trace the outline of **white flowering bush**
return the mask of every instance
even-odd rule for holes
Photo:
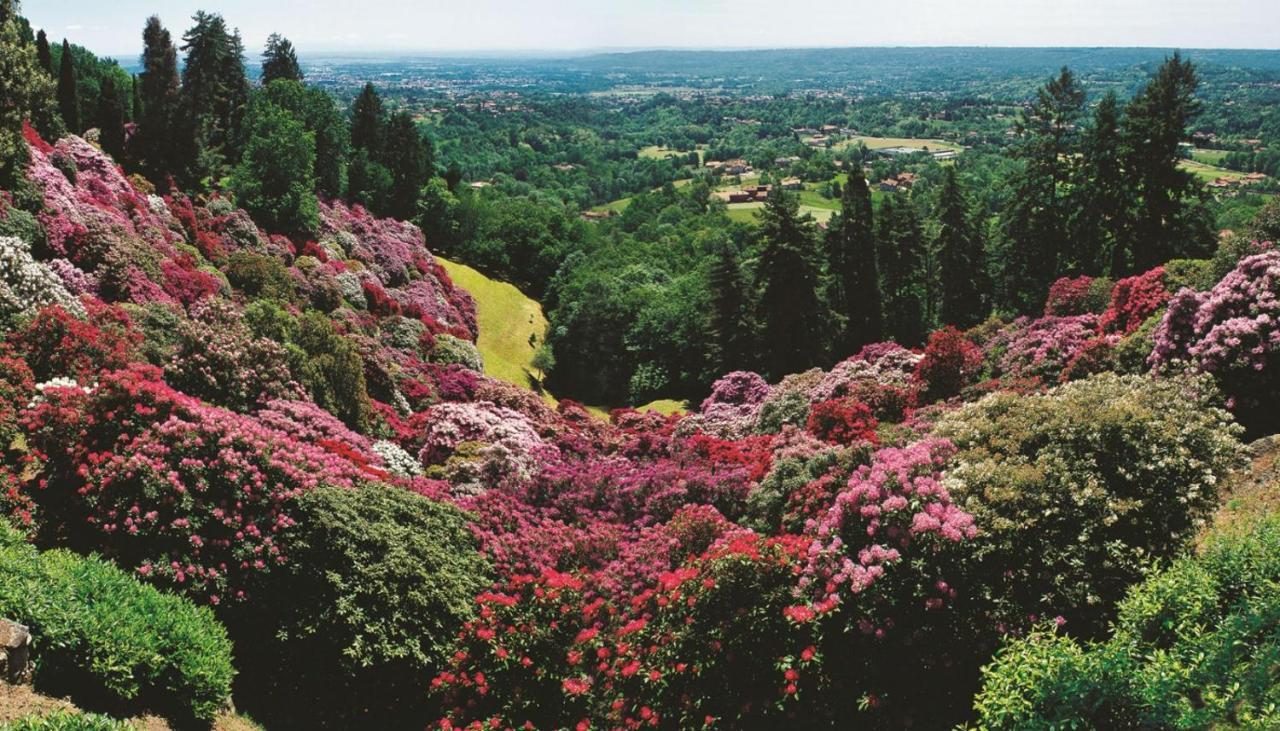
[[[46,265],[33,259],[29,244],[15,237],[0,237],[0,316],[10,316],[30,313],[44,306],[56,304],[82,318],[86,313],[80,301],[69,292],[58,275]]]
[[[1220,397],[1210,377],[1159,378],[1105,374],[1066,384],[1039,396],[997,392],[941,418],[934,433],[950,440],[959,448],[947,469],[948,487],[961,508],[973,515],[983,536],[975,544],[970,563],[974,583],[990,591],[993,610],[1004,621],[1024,623],[1030,616],[1066,615],[1075,630],[1086,634],[1100,630],[1128,586],[1141,579],[1152,566],[1176,555],[1217,505],[1219,482],[1240,462],[1240,428],[1218,403]]]
[[[388,472],[396,476],[407,478],[417,477],[423,474],[422,466],[415,457],[394,442],[387,440],[379,440],[372,443],[371,450],[381,459],[383,468]]]

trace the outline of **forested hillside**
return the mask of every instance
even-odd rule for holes
[[[551,189],[470,185],[434,126],[366,83],[347,107],[307,80],[290,41],[274,34],[251,82],[239,34],[219,14],[198,13],[180,40],[156,17],[145,20],[142,75],[31,31],[13,0],[0,0],[0,541],[0,616],[31,628],[34,690],[75,704],[71,710],[0,712],[0,728],[118,728],[141,716],[173,728],[233,728],[232,724],[287,728],[1271,728],[1280,723],[1275,677],[1278,555],[1273,435],[1280,431],[1280,203],[1262,187],[1240,208],[1202,187],[1180,153],[1199,105],[1196,63],[1172,53],[1127,97],[1088,94],[1071,69],[1059,69],[1018,109],[1006,150],[873,152],[864,134],[840,156],[809,156],[814,174],[708,172],[696,145],[680,164],[700,171],[678,185],[661,164],[606,215],[586,217]],[[551,313],[547,339],[517,289],[437,259],[436,248],[541,298]],[[605,416],[564,395],[615,405],[669,396],[692,399],[690,413],[615,408]],[[1239,230],[1220,232],[1213,219],[1234,210]],[[481,318],[467,283],[494,305]],[[973,185],[1004,169],[998,191]]]

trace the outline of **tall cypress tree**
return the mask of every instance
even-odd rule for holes
[[[40,67],[44,69],[47,74],[52,77],[54,72],[52,56],[46,33],[43,29],[38,31],[36,39],[36,45],[37,59]]]
[[[147,19],[143,33],[142,71],[137,85],[141,108],[138,133],[140,150],[145,163],[144,168],[153,181],[162,182],[167,175],[180,173],[176,169],[182,156],[180,141],[183,136],[179,130],[179,113],[180,99],[177,52],[169,31],[163,27],[159,18],[153,15]]]
[[[1038,90],[1035,100],[1023,113],[1016,128],[1021,137],[1017,150],[1023,166],[1013,180],[1011,204],[1005,210],[1001,227],[1005,242],[1005,252],[1000,265],[1004,287],[1004,305],[1029,313],[1043,303],[1049,284],[1059,275],[1061,262],[1070,246],[1069,227],[1070,210],[1065,191],[1077,149],[1077,123],[1083,107],[1084,94],[1071,70],[1065,68]]]
[[[1193,96],[1199,82],[1193,64],[1176,53],[1161,65],[1156,75],[1128,106],[1121,130],[1125,168],[1138,198],[1131,230],[1133,271],[1144,271],[1176,256],[1202,256],[1211,249],[1214,240],[1209,218],[1204,206],[1202,194],[1192,175],[1179,167],[1178,146],[1185,136],[1187,123],[1199,107]]]
[[[859,170],[851,174],[841,193],[841,211],[829,227],[826,242],[829,279],[829,297],[833,310],[844,318],[844,330],[839,342],[837,356],[852,353],[865,344],[879,340],[882,335],[882,308],[871,195],[865,178]]]
[[[821,334],[827,319],[819,294],[819,270],[816,259],[816,233],[811,218],[800,216],[798,199],[775,186],[760,213],[760,234],[762,245],[756,274],[760,295],[759,310],[765,341],[762,346],[767,372],[774,378],[807,369],[820,361],[825,350]]]
[[[221,15],[198,11],[193,17],[194,25],[184,33],[182,49],[186,54],[182,77],[182,91],[185,113],[190,115],[197,176],[222,174],[229,162],[239,158],[239,130],[248,98],[249,88],[244,69],[243,45],[238,31],[230,31]]]
[[[263,54],[261,84],[265,86],[278,79],[297,81],[302,82],[303,76],[292,43],[286,38],[276,33],[272,33],[268,38],[265,50]]]
[[[748,367],[755,364],[748,363],[752,330],[748,315],[749,298],[736,246],[726,238],[718,244],[708,272],[708,286],[711,296],[711,306],[708,323],[714,350],[712,357],[716,373],[723,373]]]
[[[113,73],[105,73],[101,81],[100,92],[97,109],[97,122],[100,132],[100,142],[102,149],[120,161],[123,156],[125,139],[123,103]]]
[[[1133,198],[1121,157],[1120,118],[1119,104],[1115,92],[1110,92],[1099,101],[1090,126],[1083,137],[1081,163],[1073,189],[1074,213],[1071,229],[1075,246],[1065,268],[1072,273],[1093,275],[1108,272],[1114,276],[1123,275],[1127,269],[1126,229],[1128,225]]]
[[[130,94],[130,120],[136,123],[140,123],[143,115],[143,111],[139,79],[137,74],[131,75]]]
[[[881,207],[876,235],[881,278],[885,331],[897,342],[909,347],[919,344],[923,339],[925,330],[922,294],[924,257],[924,243],[918,218],[910,201],[895,196],[887,199]]]
[[[985,260],[982,240],[972,222],[967,201],[953,166],[947,168],[938,201],[938,232],[935,244],[939,261],[941,285],[939,316],[942,324],[966,328],[979,322],[985,313],[982,295],[985,288]]]
[[[372,83],[367,82],[353,104],[352,113],[351,140],[353,149],[363,149],[375,157],[380,155],[382,148],[382,142],[386,120],[381,99]]]
[[[65,38],[62,43],[57,92],[59,110],[65,125],[70,132],[78,134],[84,131],[80,123],[79,110],[79,103],[75,67],[70,45]]]

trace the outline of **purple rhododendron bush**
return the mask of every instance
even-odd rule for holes
[[[1055,285],[1043,317],[937,330],[920,350],[876,342],[826,368],[769,380],[742,370],[720,377],[695,413],[668,416],[619,408],[608,419],[483,375],[474,301],[445,274],[415,225],[374,216],[360,206],[321,200],[314,238],[267,234],[228,198],[144,194],[97,146],[73,136],[50,144],[27,131],[43,242],[0,238],[0,435],[6,443],[1,505],[34,542],[98,554],[145,582],[210,608],[231,635],[237,664],[236,704],[270,725],[346,728],[944,728],[967,719],[983,667],[1002,643],[1051,622],[1080,639],[1100,637],[1128,587],[1178,557],[1217,504],[1220,486],[1241,455],[1233,412],[1252,428],[1267,429],[1277,395],[1269,357],[1278,348],[1280,253],[1252,254],[1209,292],[1166,293],[1161,268],[1114,283],[1079,278]],[[1117,349],[1147,343],[1151,370],[1116,376]],[[1153,341],[1137,341],[1143,323],[1160,317]]]

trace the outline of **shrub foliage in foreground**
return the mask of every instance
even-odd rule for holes
[[[248,630],[255,639],[241,643],[247,686],[271,696],[270,707],[287,711],[289,726],[395,725],[395,719],[422,723],[429,679],[442,667],[454,637],[474,612],[474,597],[490,584],[489,566],[477,549],[464,512],[401,488],[371,484],[358,488],[320,487],[300,497],[296,511],[297,523],[289,532],[293,559],[268,577],[259,602],[244,611],[246,620],[263,625]]]
[[[70,695],[78,704],[124,715],[150,710],[180,721],[212,720],[230,696],[233,673],[230,641],[209,610],[143,584],[97,557],[85,558],[63,550],[40,553],[9,527],[0,525],[0,615],[29,626],[34,637],[35,683],[44,692]]]
[[[23,717],[16,720],[0,724],[0,731],[133,731],[136,727],[129,722],[116,720],[99,714],[86,714],[64,710],[56,710],[43,714],[35,714]]]
[[[1239,459],[1238,427],[1216,403],[1216,389],[1207,377],[1159,379],[1105,374],[1059,387],[1041,395],[993,394],[948,415],[937,425],[937,434],[952,440],[959,450],[948,469],[949,484],[961,508],[972,514],[982,531],[969,560],[973,583],[987,594],[996,621],[1024,625],[1029,615],[1066,616],[1075,632],[1088,634],[1102,631],[1110,609],[1130,585],[1143,577],[1151,562],[1173,557],[1217,504],[1217,485]]]
[[[1168,570],[1137,586],[1122,603],[1114,636],[1105,643],[1083,645],[1049,631],[1038,632],[1005,648],[985,671],[985,685],[974,703],[983,729],[1109,728],[1164,728],[1171,729],[1236,728],[1268,729],[1280,726],[1280,686],[1275,681],[1275,669],[1280,661],[1280,519],[1271,517],[1247,533],[1215,536],[1203,554],[1178,561]]]

